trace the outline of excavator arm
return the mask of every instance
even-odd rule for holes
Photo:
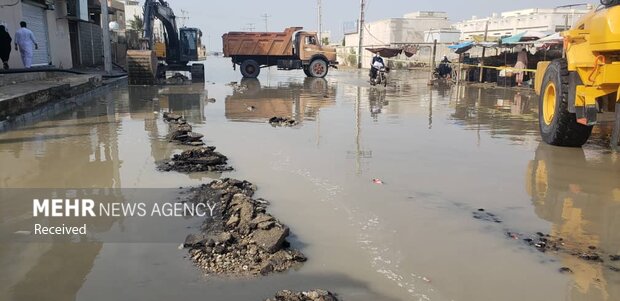
[[[143,38],[148,41],[148,49],[152,50],[154,45],[153,38],[153,29],[154,19],[156,18],[161,21],[165,28],[166,32],[166,62],[170,64],[173,63],[179,63],[180,59],[180,53],[179,32],[177,27],[175,14],[166,1],[160,0],[146,0],[144,6],[144,19]]]

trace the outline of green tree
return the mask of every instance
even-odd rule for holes
[[[134,15],[134,19],[129,21],[129,28],[136,31],[141,32],[143,31],[144,23],[143,18],[139,17],[141,16]]]

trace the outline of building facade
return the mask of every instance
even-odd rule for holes
[[[5,25],[8,31],[13,39],[21,21],[25,21],[29,29],[33,31],[38,47],[34,52],[33,59],[33,66],[44,66],[48,65],[63,69],[68,69],[80,66],[95,66],[103,63],[103,50],[102,30],[108,30],[108,24],[101,24],[101,4],[100,0],[0,0],[0,24]],[[120,29],[125,27],[124,5],[118,1],[110,0],[108,4],[109,8],[109,20],[117,23]],[[13,49],[9,62],[10,68],[23,68],[19,52]]]
[[[443,29],[452,27],[445,12],[415,12],[404,15],[402,18],[393,18],[371,22],[366,22],[364,30],[363,43],[365,47],[382,46],[398,44],[415,43],[421,43],[425,41],[425,36],[424,32],[433,29]],[[359,33],[355,33],[345,34],[345,46],[353,46],[358,45]]]
[[[453,25],[457,29],[461,32],[461,40],[472,40],[474,36],[484,36],[487,29],[487,37],[496,38],[510,36],[527,31],[533,31],[547,33],[552,33],[567,30],[584,15],[590,11],[593,7],[589,6],[585,9],[564,8],[546,9],[529,9],[506,12],[499,14],[494,14],[489,17],[480,19],[474,16],[469,20],[459,22]]]
[[[447,13],[443,12],[425,11],[420,11],[407,14],[400,18],[393,18],[371,22],[367,22],[364,28],[363,41],[363,48],[369,48],[392,47],[396,48],[414,44],[421,46],[417,54],[411,58],[406,58],[403,54],[391,60],[395,62],[399,62],[404,65],[408,64],[429,63],[432,53],[428,44],[432,45],[433,41],[428,42],[429,37],[434,37],[446,39],[445,43],[451,43],[454,38],[454,31],[451,26]],[[359,35],[357,31],[345,34],[344,42],[344,46],[338,49],[339,57],[339,61],[348,65],[353,65],[356,60]],[[363,49],[362,56],[363,66],[367,68],[373,54]],[[448,55],[450,52],[445,45],[439,45],[437,55],[440,59],[444,55]]]
[[[73,68],[73,63],[71,57],[70,41],[69,36],[69,27],[67,17],[67,0],[42,0],[30,1],[0,0],[0,24],[5,25],[9,33],[14,41],[15,35],[15,31],[20,28],[20,21],[26,21],[27,27],[33,31],[37,43],[39,47],[33,54],[33,66],[38,66],[53,65],[60,68]],[[13,48],[9,61],[10,68],[23,68],[23,66],[19,52]]]

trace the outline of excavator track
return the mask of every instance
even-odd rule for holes
[[[157,83],[157,74],[158,60],[155,51],[147,50],[127,50],[127,68],[130,85],[152,85]]]

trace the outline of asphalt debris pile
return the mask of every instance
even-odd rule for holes
[[[476,211],[472,212],[474,218],[477,219],[490,222],[498,223],[502,223],[502,220],[498,218],[495,214],[485,211],[486,210],[481,208]]]
[[[297,125],[298,123],[297,121],[291,118],[285,117],[271,117],[268,122],[273,126],[276,127],[289,127]]]
[[[276,272],[282,272],[292,268],[297,268],[307,259],[300,251],[292,249],[286,239],[289,235],[289,228],[277,220],[266,211],[267,201],[252,198],[256,190],[255,186],[248,182],[229,178],[215,181],[190,190],[187,201],[196,203],[215,204],[212,216],[205,219],[199,234],[192,234],[187,237],[183,247],[189,248],[189,256],[196,265],[201,268],[208,274],[213,274],[232,277],[265,275]]]
[[[168,137],[170,141],[173,141],[183,145],[200,146],[204,145],[204,142],[202,142],[203,135],[192,131],[192,126],[180,115],[173,113],[168,112],[164,112],[163,118],[169,125],[169,132]]]
[[[180,73],[175,73],[174,75],[165,79],[162,79],[163,83],[163,84],[170,85],[182,85],[191,84],[191,80],[186,76]]]
[[[183,151],[182,153],[173,155],[171,159],[163,162],[159,164],[158,169],[162,171],[174,171],[187,173],[192,172],[201,172],[210,171],[221,172],[234,170],[231,166],[227,165],[228,158],[220,153],[215,151],[215,146],[206,146]]]
[[[284,290],[277,292],[273,298],[266,299],[265,301],[337,301],[339,300],[335,295],[328,291],[317,289],[314,290],[301,292],[293,292],[288,290]]]
[[[620,260],[620,255],[612,254],[608,254],[594,246],[590,245],[584,245],[578,242],[569,241],[561,237],[540,232],[532,233],[524,233],[517,231],[504,229],[507,238],[513,240],[521,242],[527,246],[532,248],[542,253],[563,254],[581,259],[582,260],[594,263],[598,263],[615,272],[620,272],[620,268],[611,264]],[[502,221],[498,216],[483,209],[479,209],[473,212],[473,217],[479,220],[496,223],[502,223]],[[559,273],[572,273],[573,271],[567,267],[563,267],[559,269]]]

